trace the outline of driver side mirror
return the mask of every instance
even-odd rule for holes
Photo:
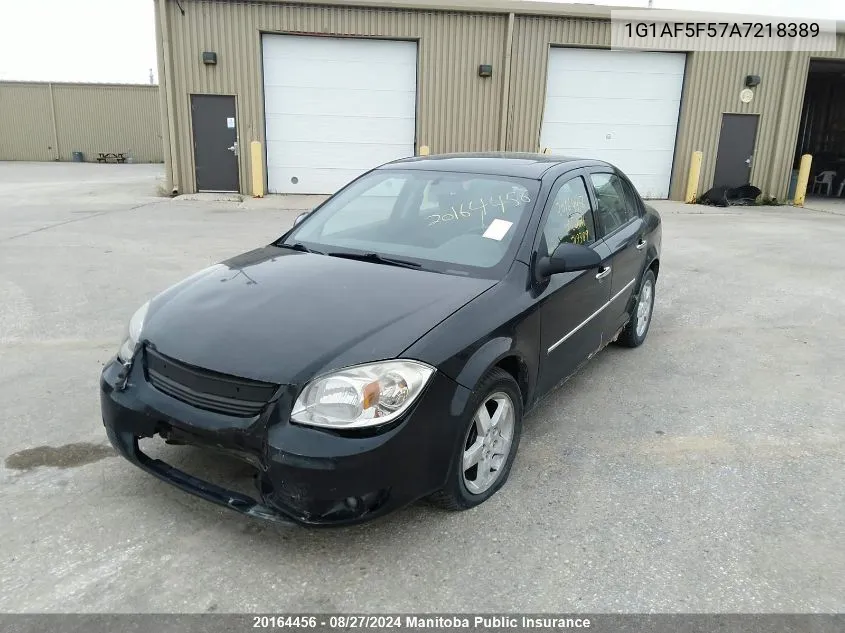
[[[294,221],[293,226],[297,226],[300,223],[312,212],[308,211],[305,211],[307,212],[302,213],[296,217]]]
[[[536,264],[538,278],[547,278],[554,274],[594,269],[601,266],[601,256],[591,248],[578,244],[564,242],[559,244],[550,257],[544,257],[539,259]]]

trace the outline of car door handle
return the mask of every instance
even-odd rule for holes
[[[596,279],[602,279],[608,276],[611,272],[611,268],[609,265],[608,267],[601,269],[600,268],[600,273],[596,274]]]
[[[647,241],[641,238],[640,239],[636,245],[637,250],[641,250],[647,246]]]

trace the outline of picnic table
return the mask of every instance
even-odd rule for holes
[[[101,152],[98,153],[97,162],[102,163],[114,162],[117,163],[125,163],[127,159],[126,153],[105,153]]]

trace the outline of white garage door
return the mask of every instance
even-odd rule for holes
[[[332,194],[360,174],[382,163],[414,154],[417,53],[415,42],[276,35],[264,35],[263,40],[263,60],[268,182],[269,191],[279,193]]]
[[[627,174],[642,196],[648,198],[667,198],[668,194],[685,66],[685,54],[673,53],[552,48],[550,52],[545,109],[541,131],[541,147],[552,149],[554,153],[609,161]]]

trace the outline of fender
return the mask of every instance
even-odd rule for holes
[[[508,357],[515,357],[519,365],[519,375],[518,380],[520,388],[523,393],[523,399],[527,403],[535,381],[535,376],[531,376],[530,365],[526,360],[523,351],[519,349],[514,338],[507,336],[500,336],[487,341],[473,353],[456,378],[456,382],[469,389],[474,390],[476,385],[490,369],[502,360]]]
[[[517,357],[520,368],[520,375],[524,376],[524,380],[518,380],[523,396],[523,416],[530,408],[529,393],[535,383],[536,375],[531,376],[530,365],[525,362],[524,355],[519,349],[513,336],[501,335],[489,339],[474,351],[454,380],[464,389],[458,389],[450,405],[451,414],[457,418],[466,414],[474,392],[477,385],[487,372],[500,361],[508,357]],[[456,459],[454,456],[449,465],[449,473],[455,467]]]
[[[429,332],[402,353],[433,366],[465,389],[474,390],[484,375],[495,365],[508,357],[513,357],[515,362],[509,360],[505,363],[506,369],[517,375],[521,390],[528,402],[535,388],[540,350],[540,315],[535,298],[525,291],[529,270],[525,264],[516,262],[506,277],[439,324],[436,329]]]

